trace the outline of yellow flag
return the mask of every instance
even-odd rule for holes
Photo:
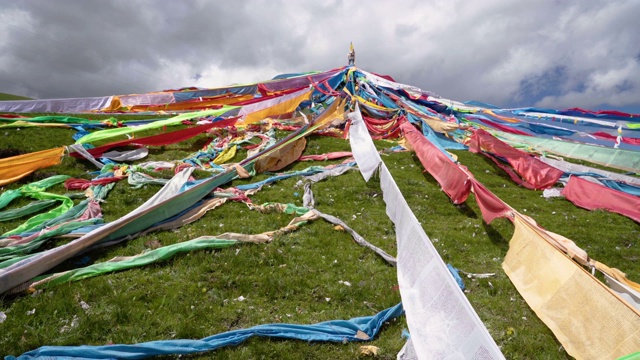
[[[0,186],[8,184],[28,175],[33,172],[41,168],[47,167],[59,164],[61,161],[64,150],[64,147],[51,149],[2,159],[0,159]]]
[[[568,257],[544,239],[544,231],[517,213],[514,219],[515,231],[509,245],[509,249],[503,263],[503,269],[522,296],[538,316],[552,331],[569,355],[581,359],[614,359],[631,353],[640,349],[640,314],[635,309],[615,295],[611,290]]]

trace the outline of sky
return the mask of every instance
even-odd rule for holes
[[[36,98],[82,97],[140,93],[191,86],[214,87],[268,80],[279,74],[327,70],[347,65],[347,52],[352,41],[356,51],[356,66],[367,71],[392,76],[395,80],[458,101],[476,100],[505,108],[532,106],[559,109],[578,107],[594,110],[613,109],[640,114],[640,1],[634,0],[517,0],[386,0],[314,0],[228,0],[224,1],[172,0],[58,0],[54,1],[0,0],[0,91]]]

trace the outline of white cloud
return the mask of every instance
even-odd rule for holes
[[[596,2],[476,0],[439,1],[302,1],[145,1],[95,2],[64,0],[53,3],[26,0],[15,4],[0,0],[3,12],[0,16],[0,65],[0,83],[0,91],[19,92],[29,89],[42,97],[103,95],[151,91],[184,86],[217,86],[268,79],[280,73],[325,70],[345,65],[349,42],[353,41],[357,51],[356,65],[368,71],[391,75],[398,80],[458,100],[479,100],[506,107],[530,105],[555,107],[640,106],[638,67],[640,22],[635,19],[640,12],[640,2],[631,0]]]

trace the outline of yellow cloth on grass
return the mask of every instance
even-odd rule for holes
[[[510,243],[510,248],[503,263],[503,268],[519,292],[536,314],[552,331],[569,355],[579,359],[614,359],[631,353],[640,349],[640,313],[617,296],[607,287],[560,251],[543,239],[550,234],[522,215],[516,214],[514,219],[515,231]]]
[[[64,147],[63,147],[36,152],[0,159],[0,186],[2,186],[16,181],[39,169],[59,164],[61,161],[64,150]]]
[[[231,145],[222,151],[213,161],[214,163],[219,165],[223,164],[232,159],[236,156],[237,149],[236,145]]]

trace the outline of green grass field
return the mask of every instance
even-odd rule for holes
[[[321,220],[316,220],[267,244],[251,244],[185,254],[148,266],[64,284],[28,295],[0,297],[0,308],[8,317],[0,326],[0,354],[15,355],[46,345],[99,345],[169,339],[193,339],[267,323],[288,323],[305,324],[370,315],[400,302],[395,269],[369,250],[357,246],[348,234]],[[502,270],[501,263],[507,251],[514,226],[503,218],[489,225],[483,223],[479,209],[472,198],[462,205],[454,206],[412,153],[390,153],[382,156],[415,215],[445,261],[468,273],[496,273],[488,279],[465,279],[468,299],[508,359],[562,359],[569,358],[549,329],[531,311]],[[593,258],[625,272],[631,280],[640,281],[640,225],[615,213],[581,210],[562,198],[544,199],[539,192],[517,187],[500,169],[483,156],[455,150],[460,162],[494,193],[517,210],[536,219],[542,227],[572,239]],[[386,215],[378,179],[365,183],[358,171],[313,184],[317,210],[339,217],[370,242],[395,256],[396,251],[394,227]],[[198,220],[177,230],[154,233],[67,261],[56,269],[76,267],[79,261],[102,262],[115,257],[141,253],[157,240],[163,246],[206,235],[234,232],[253,234],[285,227],[294,215],[258,213],[238,202],[229,202]],[[369,343],[309,343],[302,341],[254,338],[242,344],[191,358],[252,359],[357,359],[361,345],[379,346],[378,359],[394,359],[404,343],[405,319],[401,318],[385,326],[379,336]],[[73,129],[8,128],[0,132],[0,148],[31,152],[73,143]],[[123,180],[117,184],[102,205],[105,221],[112,221],[134,209],[161,188],[151,184],[135,190]],[[302,205],[302,188],[296,188],[297,177],[269,185],[252,197],[253,203],[278,202]],[[90,179],[87,171],[96,170],[90,163],[66,157],[60,165],[41,170],[2,189],[13,189],[55,173]],[[204,134],[182,143],[151,149],[148,160],[179,159],[198,150],[205,138]],[[310,135],[305,155],[350,150],[348,141]],[[299,170],[312,165],[328,165],[331,161],[292,164],[285,170]],[[16,227],[25,218],[0,223],[0,233]],[[231,186],[265,179],[267,174],[235,182]],[[394,143],[376,141],[378,149],[390,148]],[[49,190],[61,194],[67,192],[60,184]],[[9,208],[26,205],[25,199],[12,203]],[[90,306],[85,310],[80,306],[81,300]],[[242,151],[234,161],[241,161]]]
[[[0,101],[20,100],[31,100],[31,98],[22,96],[5,93],[0,92]]]

